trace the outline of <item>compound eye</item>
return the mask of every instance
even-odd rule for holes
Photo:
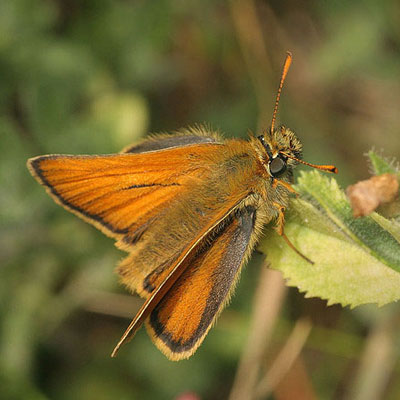
[[[286,170],[286,163],[283,159],[278,156],[270,162],[269,167],[270,172],[273,177],[275,177],[279,176],[285,172]]]

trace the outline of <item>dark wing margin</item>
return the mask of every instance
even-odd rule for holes
[[[171,360],[178,360],[190,357],[200,345],[219,314],[228,302],[240,272],[241,267],[252,249],[256,211],[253,206],[247,206],[234,212],[232,216],[206,238],[200,246],[187,257],[185,270],[175,283],[153,310],[146,322],[146,326],[151,338],[158,348]]]

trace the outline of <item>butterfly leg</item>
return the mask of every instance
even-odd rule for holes
[[[299,193],[294,190],[292,186],[288,183],[284,181],[273,178],[272,187],[275,188],[279,185],[280,185],[284,187],[290,192],[294,194],[298,197],[299,195]],[[279,204],[278,206],[280,207]]]
[[[278,203],[274,202],[273,205],[278,211],[276,230],[279,235],[283,237],[283,238],[289,246],[291,248],[300,256],[304,259],[311,264],[315,263],[303,254],[296,248],[285,234],[284,231],[284,226],[285,220],[284,215],[285,207],[281,205]]]
[[[274,202],[273,204],[276,209],[278,210],[278,214],[277,221],[276,230],[280,236],[283,236],[284,234],[284,227],[285,219],[284,215],[285,207],[281,205],[278,203]]]

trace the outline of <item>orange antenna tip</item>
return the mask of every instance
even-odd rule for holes
[[[289,70],[290,66],[292,62],[292,53],[289,51],[287,51],[287,55],[284,64],[282,74],[281,81],[283,81],[284,81],[286,77]],[[282,86],[283,86],[283,82],[282,82]]]

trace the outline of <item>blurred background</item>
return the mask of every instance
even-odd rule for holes
[[[142,302],[119,286],[113,268],[125,254],[113,247],[113,241],[55,204],[29,174],[24,164],[29,157],[50,153],[83,154],[115,153],[149,132],[169,132],[188,125],[205,122],[229,136],[244,137],[269,125],[286,50],[291,50],[294,60],[284,88],[278,120],[295,131],[304,144],[304,159],[316,163],[331,163],[339,166],[338,180],[343,187],[370,176],[365,154],[372,147],[389,157],[399,156],[400,98],[400,3],[396,0],[331,1],[193,0],[13,0],[0,3],[0,399],[225,399],[269,398],[274,399],[400,399],[399,328],[398,305],[360,307],[354,310],[330,305],[320,299],[307,299],[295,288],[285,289],[278,272],[267,272],[262,255],[256,254],[245,269],[232,302],[192,359],[176,363],[167,360],[152,344],[143,328],[114,360],[108,356]]]

